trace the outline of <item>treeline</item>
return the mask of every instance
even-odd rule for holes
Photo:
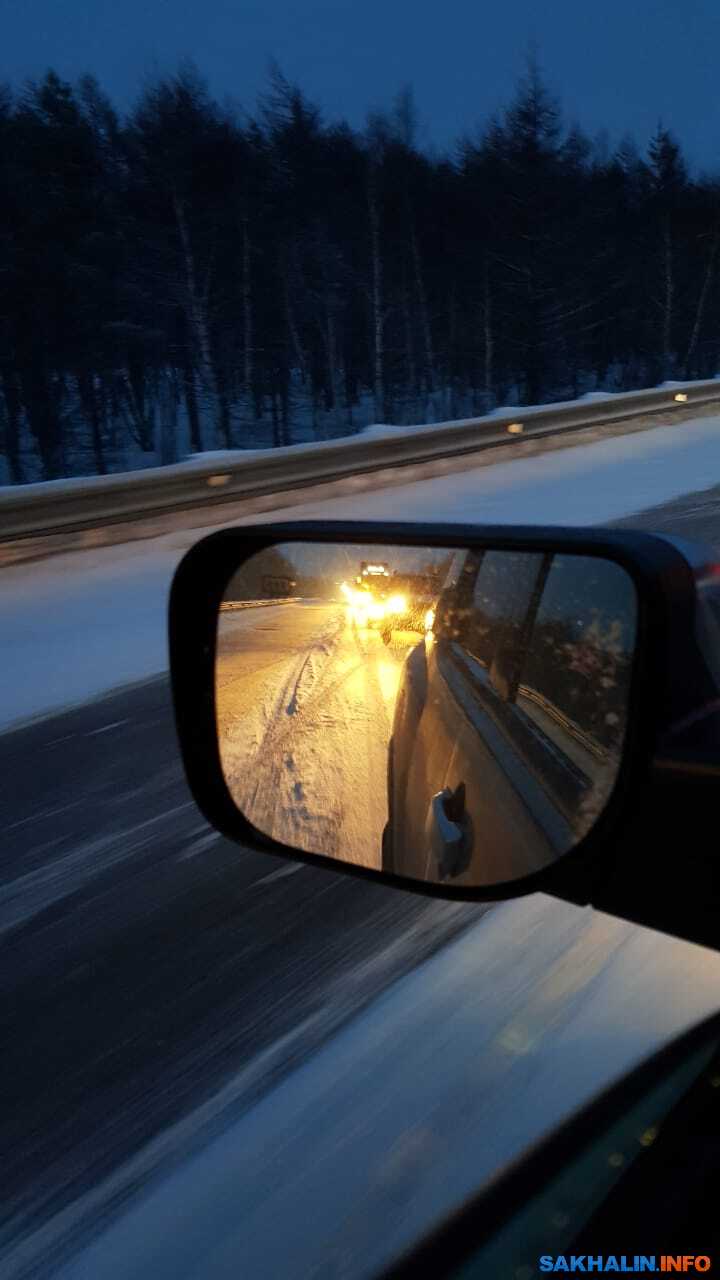
[[[618,390],[716,374],[720,352],[720,290],[716,268],[720,235],[720,185],[713,177],[691,177],[671,131],[661,126],[643,156],[629,139],[616,149],[567,127],[536,66],[530,65],[508,108],[445,156],[421,149],[412,94],[404,90],[387,113],[371,115],[363,132],[323,120],[318,109],[277,71],[252,118],[216,102],[192,67],[145,87],[134,109],[122,119],[92,76],[72,86],[50,71],[41,83],[0,93],[0,432],[8,482],[174,461],[188,453],[220,448],[275,446],[350,433],[370,423],[426,422],[486,412],[497,405],[547,402],[598,389]]]

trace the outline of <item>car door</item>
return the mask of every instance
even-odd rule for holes
[[[403,765],[396,767],[394,817],[396,871],[421,878],[452,878],[454,883],[495,882],[507,877],[508,864],[520,874],[537,869],[551,860],[553,843],[546,830],[555,817],[534,780],[514,754],[509,722],[512,712],[502,694],[514,685],[529,615],[539,592],[547,558],[540,554],[489,552],[470,558],[455,589],[440,602],[434,636],[408,662],[413,678],[408,681],[403,732],[394,735],[394,749]],[[461,857],[445,859],[442,852],[442,819],[455,813],[465,832]],[[563,823],[554,838],[565,839]],[[528,790],[533,793],[534,805],[528,803]],[[536,810],[545,808],[542,823]]]
[[[490,552],[468,564],[450,599],[441,604],[434,639],[414,655],[404,693],[404,769],[398,776],[401,813],[398,866],[421,878],[450,878],[457,883],[492,883],[540,869],[581,839],[604,806],[616,778],[622,743],[634,639],[635,599],[631,581],[617,566],[594,558]],[[458,824],[463,828],[462,850],[458,847]]]

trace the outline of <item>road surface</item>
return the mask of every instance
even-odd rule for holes
[[[345,604],[337,601],[288,604],[221,614],[216,680],[222,763],[228,785],[240,808],[261,831],[289,845],[379,869],[382,831],[387,819],[387,750],[402,663],[410,648],[419,642],[420,635],[394,632],[390,645],[384,645],[378,630],[352,626]]]
[[[0,917],[4,1103],[0,1124],[4,1185],[0,1239],[0,1271],[6,1276],[48,1275],[97,1222],[89,1198],[105,1178],[121,1178],[103,1211],[117,1213],[123,1200],[242,1114],[390,983],[472,925],[481,939],[483,908],[430,902],[238,849],[209,831],[187,792],[177,754],[166,680],[161,677],[0,737],[0,775],[5,781],[2,820],[4,839]],[[461,1061],[469,1027],[481,1055],[486,1028],[461,966],[443,991],[443,1060]],[[668,529],[720,543],[718,494],[677,502],[665,511],[623,523]],[[511,948],[492,978],[499,993],[520,981],[537,987],[530,1020],[550,1031],[564,991],[544,972],[515,979]],[[626,944],[628,929],[614,926],[574,952],[573,970],[585,1000],[606,960]],[[122,1182],[121,1172],[184,1119],[183,1140],[169,1136],[139,1173]],[[476,1066],[445,1102],[457,1119],[472,1102]],[[678,996],[677,1020],[691,1016],[702,983],[697,980]],[[309,1159],[308,1135],[323,1113],[322,1090],[305,1117],[305,1159]],[[394,1039],[365,1046],[377,1074]],[[601,1048],[595,1058],[596,1075],[605,1080],[613,1056]],[[430,1178],[423,1190],[426,1205],[441,1203],[440,1184]],[[426,1092],[439,1089],[430,1063],[421,1078]],[[311,1218],[311,1205],[295,1184],[294,1201]],[[437,1053],[436,1026],[430,1019],[423,1035]],[[365,1169],[361,1135],[349,1159]],[[402,1131],[402,1107],[395,1083],[396,1119]],[[346,1205],[350,1235],[361,1229]],[[415,1056],[406,1060],[406,1078],[413,1077]],[[342,1269],[327,1274],[354,1274],[346,1257]],[[655,980],[655,966],[644,975],[650,990]],[[282,1156],[271,1175],[282,1182]],[[635,1013],[647,997],[639,988]],[[306,609],[309,629],[318,620]]]
[[[0,738],[0,776],[14,780],[3,806],[4,853],[0,905],[0,1033],[5,1081],[0,1123],[4,1178],[0,1233],[0,1273],[9,1246],[88,1191],[151,1138],[206,1099],[266,1050],[262,1071],[239,1089],[229,1113],[242,1110],[383,987],[480,916],[482,908],[430,902],[239,849],[209,830],[186,789],[177,752],[167,681],[158,680]]]

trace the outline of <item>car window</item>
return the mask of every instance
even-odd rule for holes
[[[625,571],[611,562],[588,557],[555,555],[546,579],[521,668],[518,701],[528,715],[546,729],[548,717],[585,737],[587,745],[607,749],[621,746],[626,720],[631,661],[634,648],[636,607],[634,586]]]
[[[466,629],[471,607],[474,585],[479,567],[483,558],[483,553],[475,551],[463,551],[457,553],[452,562],[443,587],[438,605],[434,631],[436,638],[451,641],[460,640]]]
[[[520,643],[523,628],[544,558],[541,554],[516,553],[502,551],[486,553],[478,571],[467,620],[460,640],[469,654],[484,666],[489,667],[500,647],[512,647]]]

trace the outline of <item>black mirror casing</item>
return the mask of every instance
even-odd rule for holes
[[[435,897],[473,901],[494,901],[541,891],[714,946],[720,938],[720,880],[713,836],[702,828],[714,821],[720,795],[720,703],[717,687],[695,638],[699,590],[708,583],[707,560],[694,566],[670,539],[638,532],[553,528],[336,522],[295,522],[227,529],[203,539],[189,551],[176,571],[170,594],[169,633],[172,690],[181,751],[192,794],[208,821],[226,836],[248,847]],[[556,552],[610,559],[629,572],[638,594],[637,643],[622,764],[608,804],[587,836],[553,866],[517,881],[482,889],[418,882],[283,846],[254,827],[239,811],[225,784],[216,730],[215,667],[218,610],[228,583],[243,561],[278,542],[293,541],[436,547],[454,549]],[[689,848],[691,835],[710,847]]]

